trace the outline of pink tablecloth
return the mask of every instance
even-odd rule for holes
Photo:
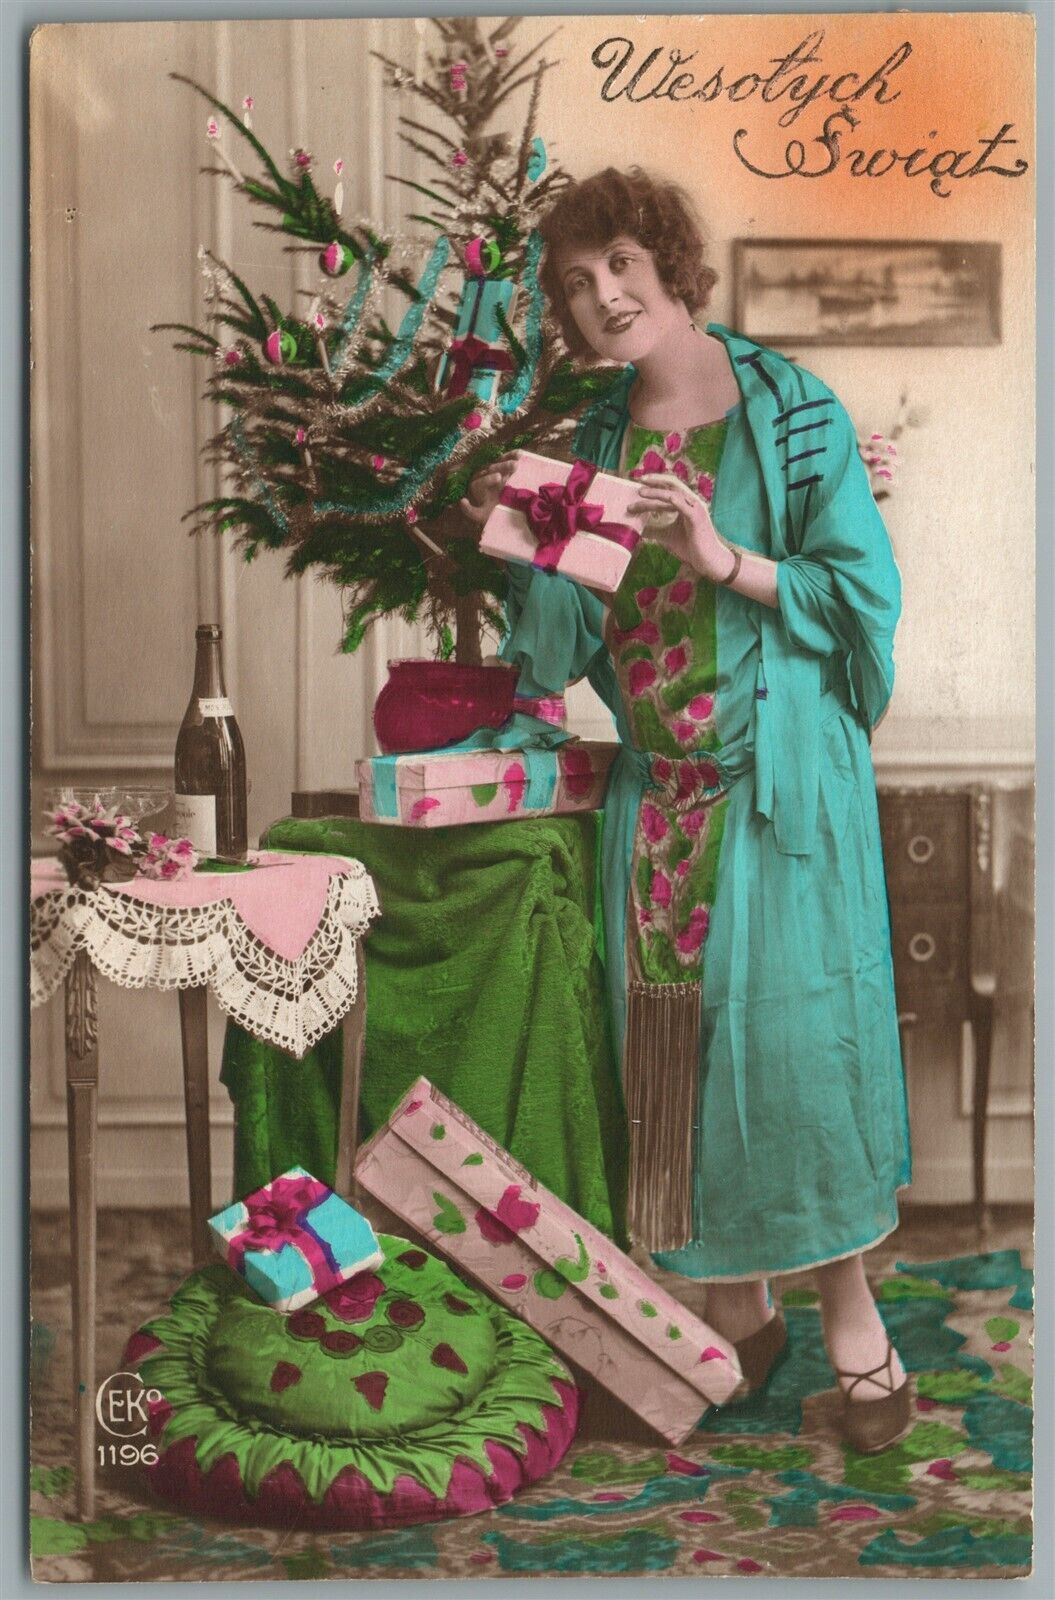
[[[228,900],[244,923],[263,944],[288,961],[299,959],[318,926],[327,902],[331,878],[361,870],[360,864],[348,858],[311,854],[296,855],[273,852],[252,852],[248,859],[255,870],[218,872],[196,871],[182,879],[168,882],[138,877],[127,882],[106,885],[105,890],[156,906],[188,908],[200,907]],[[55,857],[33,860],[31,872],[31,898],[69,887],[64,870]]]
[[[226,1012],[254,1034],[298,1056],[339,1023],[357,996],[356,942],[380,911],[373,884],[360,861],[343,857],[258,851],[250,856],[251,871],[197,872],[179,881],[139,878],[89,891],[72,888],[56,858],[34,860],[31,870],[31,1004],[41,1004],[58,986],[80,949],[86,951],[99,972],[124,987],[184,988],[207,983]]]

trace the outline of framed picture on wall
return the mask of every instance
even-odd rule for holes
[[[849,346],[985,346],[1000,343],[1000,244],[986,242],[938,241],[813,240],[787,239],[735,240],[733,254],[735,305],[734,325],[751,338],[766,344]]]

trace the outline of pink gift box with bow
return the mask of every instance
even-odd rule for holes
[[[295,1167],[208,1219],[213,1249],[255,1292],[276,1310],[287,1314],[309,1303],[356,1274],[380,1265],[384,1257],[369,1221],[351,1205],[301,1167]]]
[[[637,483],[598,471],[591,465],[578,460],[573,465],[521,450],[516,469],[486,523],[480,545],[482,552],[506,560],[516,560],[575,580],[602,593],[613,593],[618,589],[647,519],[647,513],[630,514],[627,508],[640,495]]]
[[[369,758],[356,762],[361,820],[415,827],[434,828],[594,810],[601,808],[617,744],[573,740],[550,750],[486,749],[471,751],[439,751]]]
[[[585,1369],[671,1444],[679,1444],[692,1432],[708,1405],[725,1403],[741,1385],[741,1374],[734,1348],[654,1282],[606,1237],[540,1183],[425,1078],[419,1078],[377,1133],[361,1149],[355,1166],[358,1182],[535,1329],[570,1360]]]

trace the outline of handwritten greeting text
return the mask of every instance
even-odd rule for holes
[[[1007,148],[1017,144],[1013,122],[1003,121],[993,134],[986,133],[968,148],[935,148],[932,143],[905,150],[882,146],[849,148],[849,137],[863,120],[851,107],[886,106],[901,97],[893,79],[911,58],[913,45],[906,40],[869,71],[847,70],[835,74],[802,70],[820,65],[824,32],[819,30],[809,34],[784,56],[771,58],[769,73],[749,71],[734,75],[723,65],[689,71],[699,52],[659,46],[639,56],[631,39],[613,34],[594,47],[591,63],[606,74],[599,92],[607,103],[624,98],[635,105],[650,100],[712,102],[723,99],[739,104],[756,97],[769,106],[784,103],[775,123],[789,129],[812,104],[826,102],[839,108],[829,112],[813,139],[790,138],[775,166],[751,152],[752,130],[740,127],[733,135],[733,148],[740,162],[757,176],[768,179],[792,177],[822,178],[846,163],[852,177],[879,178],[896,171],[907,178],[929,176],[929,189],[943,199],[952,193],[950,181],[982,176],[1020,177],[1030,168],[1027,160],[1016,156],[1005,166]],[[938,141],[936,128],[927,137]]]

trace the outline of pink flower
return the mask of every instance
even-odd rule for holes
[[[688,660],[688,653],[685,645],[677,645],[666,652],[663,659],[666,670],[672,675],[680,674],[686,667]]]
[[[674,455],[681,449],[682,438],[679,432],[671,432],[666,435],[664,442],[665,448],[670,455]]]
[[[250,95],[243,97],[242,108],[244,111],[251,112],[254,107],[254,98]]]
[[[517,1233],[534,1226],[538,1219],[541,1208],[538,1203],[520,1199],[521,1185],[513,1184],[505,1189],[495,1209],[495,1214],[512,1232]]]
[[[679,460],[673,464],[673,474],[686,483],[690,476],[688,464],[683,460]]]
[[[309,171],[312,165],[312,155],[302,148],[298,148],[291,152],[291,160],[295,169],[301,172],[305,173]]]
[[[660,756],[653,759],[652,764],[652,773],[655,780],[660,783],[665,783],[672,777],[674,769],[672,761],[666,757]]]
[[[683,879],[687,874],[690,868],[691,863],[690,858],[685,858],[678,863],[675,869],[675,873],[679,879]]]
[[[657,676],[657,670],[654,664],[649,660],[632,662],[629,670],[628,679],[630,694],[635,698],[639,698],[655,683]]]
[[[669,599],[672,604],[678,606],[687,605],[693,597],[695,586],[691,579],[680,579],[672,584],[669,591]]]
[[[670,878],[659,869],[653,871],[650,889],[650,896],[653,904],[662,908],[669,908],[672,898],[672,886]]]
[[[424,796],[413,804],[409,816],[410,822],[414,823],[419,821],[432,810],[439,808],[441,802],[433,796]]]
[[[478,411],[474,410],[465,417],[462,424],[467,431],[472,431],[477,429],[482,425],[483,419],[482,414]]]
[[[232,367],[239,365],[243,359],[241,351],[235,347],[230,347],[223,352],[222,359],[225,366]]]
[[[698,730],[695,724],[678,718],[672,726],[675,736],[681,744],[691,745],[697,737]]]
[[[648,473],[662,473],[668,471],[668,464],[655,450],[650,448],[644,454],[639,464],[629,475],[633,479],[640,478]]]
[[[220,129],[218,121],[215,117],[210,117],[207,122],[206,129],[206,136],[211,140],[215,140],[219,138],[220,134]]]
[[[139,869],[145,877],[165,881],[174,881],[190,875],[199,858],[191,841],[186,838],[171,840],[164,834],[150,833],[147,848]]]
[[[638,914],[639,923],[643,927],[651,926],[653,922],[653,918],[651,912],[646,910],[641,910]]]
[[[502,782],[506,792],[508,813],[513,813],[522,805],[527,786],[526,771],[520,762],[514,762],[503,775]]]
[[[676,936],[675,945],[680,954],[693,955],[700,951],[708,932],[710,912],[707,907],[701,905],[693,908],[686,929]]]
[[[327,1306],[333,1314],[346,1323],[366,1322],[373,1314],[376,1302],[385,1291],[385,1286],[381,1279],[371,1272],[361,1272],[327,1292],[323,1297]]]
[[[460,168],[467,164],[468,158],[465,151],[459,149],[454,151],[450,159],[453,167]]]
[[[704,472],[697,475],[697,492],[706,500],[710,502],[713,496],[714,488],[714,479],[711,474]]]
[[[317,311],[312,318],[312,323],[317,332],[321,332],[326,329],[327,323],[325,316],[321,311]]]
[[[657,587],[653,586],[648,586],[637,591],[635,597],[638,607],[642,610],[644,610],[653,604],[657,598],[659,591]]]
[[[638,642],[653,646],[659,643],[660,635],[657,625],[650,619],[646,619],[631,628],[614,630],[613,639],[615,643],[621,645],[628,642]]]
[[[714,707],[714,699],[712,695],[703,694],[693,698],[689,703],[687,709],[690,716],[699,722],[706,721],[711,717]]]
[[[408,507],[405,513],[405,519],[408,523],[413,524],[417,522],[418,518],[418,511],[413,507]]]
[[[666,819],[656,806],[646,801],[641,807],[640,816],[641,823],[646,839],[651,843],[661,842],[667,835],[669,831],[669,826]]]
[[[482,1238],[488,1243],[496,1246],[514,1242],[515,1234],[499,1220],[493,1212],[485,1208],[481,1208],[476,1211],[474,1219],[477,1225]]]

